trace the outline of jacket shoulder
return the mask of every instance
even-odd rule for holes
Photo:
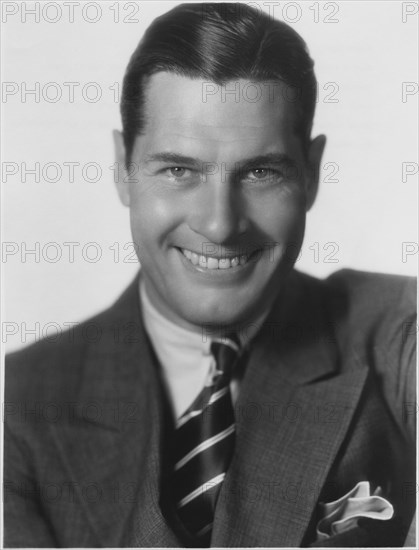
[[[345,328],[346,336],[352,339],[353,345],[357,345],[362,341],[369,340],[376,343],[381,342],[387,346],[396,343],[405,345],[409,339],[409,346],[415,341],[416,295],[416,278],[396,275],[373,273],[344,269],[329,276],[325,281],[328,306],[339,328],[339,324]]]
[[[416,311],[416,281],[414,277],[366,272],[344,269],[333,274],[324,281],[325,286],[326,306],[335,324],[335,328],[341,340],[355,348],[359,348],[368,344],[382,347],[388,350],[394,347],[404,348],[414,345],[416,331],[415,327]]]
[[[367,272],[348,269],[342,269],[332,274],[326,279],[326,283],[329,287],[342,292],[346,294],[348,298],[355,306],[363,304],[366,309],[378,312],[387,308],[398,304],[402,307],[414,310],[416,302],[416,278],[400,275]]]
[[[81,382],[89,348],[102,345],[106,342],[111,344],[118,341],[121,326],[128,323],[136,296],[136,288],[133,282],[128,289],[110,307],[94,316],[59,333],[50,338],[45,338],[20,350],[7,354],[5,358],[5,400],[24,399],[34,400],[35,398],[59,393],[60,395],[73,394]],[[139,318],[136,310],[134,319]]]

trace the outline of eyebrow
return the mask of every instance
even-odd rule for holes
[[[289,155],[281,153],[268,153],[270,154],[256,156],[248,159],[244,159],[240,164],[242,165],[242,169],[245,169],[249,167],[255,167],[267,165],[274,166],[282,166],[280,165],[294,166],[296,163]]]
[[[205,162],[199,160],[192,157],[182,155],[177,153],[169,152],[161,152],[152,154],[146,156],[144,163],[159,162],[171,163],[175,165],[180,165],[184,164],[193,165],[201,165]]]
[[[240,165],[242,170],[251,166],[255,167],[267,165],[289,165],[294,166],[296,163],[289,155],[281,153],[269,153],[267,154],[253,157],[236,162],[235,165]],[[171,163],[177,165],[201,166],[205,164],[211,164],[211,162],[202,160],[172,152],[160,152],[158,153],[150,154],[145,158],[144,163],[159,162]]]

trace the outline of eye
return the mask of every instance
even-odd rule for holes
[[[196,169],[190,167],[176,166],[169,166],[161,169],[160,173],[165,179],[168,184],[174,185],[178,187],[188,185],[194,184],[199,181],[199,174]]]
[[[176,167],[171,167],[167,169],[169,173],[169,175],[173,176],[177,178],[180,178],[186,174],[187,170],[186,168],[175,166]]]
[[[246,179],[249,181],[274,181],[278,180],[282,177],[282,173],[280,171],[269,168],[265,168],[260,167],[249,170],[246,175]]]
[[[267,169],[263,168],[257,168],[250,171],[250,174],[256,178],[254,179],[262,179],[266,178],[269,174],[269,172],[273,172]]]

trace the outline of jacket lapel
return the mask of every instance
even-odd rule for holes
[[[98,318],[96,324],[101,334],[97,342],[89,345],[84,360],[83,379],[80,384],[79,401],[84,408],[82,416],[76,417],[74,422],[53,426],[53,430],[60,430],[55,439],[67,478],[75,484],[79,512],[90,528],[85,542],[87,546],[179,546],[178,541],[164,520],[159,507],[162,432],[165,398],[161,389],[159,377],[143,327],[139,308],[138,281],[138,277],[110,311]],[[86,486],[90,491],[90,498],[86,496]],[[66,458],[71,456],[71,462]]]
[[[293,275],[287,288],[254,342],[236,409],[237,437],[235,454],[221,491],[215,516],[212,546],[300,546],[308,527],[326,477],[342,443],[359,400],[368,370],[353,357],[340,366],[332,327],[328,321],[320,289],[311,294],[297,274]]]

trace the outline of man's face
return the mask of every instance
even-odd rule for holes
[[[309,177],[300,139],[295,133],[294,104],[286,100],[285,90],[276,83],[253,84],[245,80],[227,83],[225,90],[212,83],[161,72],[151,76],[146,93],[146,124],[142,134],[136,138],[132,158],[132,169],[117,186],[123,203],[129,206],[133,239],[136,244],[147,291],[152,302],[167,317],[185,327],[197,329],[207,324],[226,326],[249,322],[261,313],[275,298],[300,248],[303,239],[306,211],[314,200],[316,183]],[[313,165],[319,161],[322,147],[320,143],[309,154]],[[121,136],[116,136],[118,162],[124,162]],[[235,88],[237,93],[224,93]]]

